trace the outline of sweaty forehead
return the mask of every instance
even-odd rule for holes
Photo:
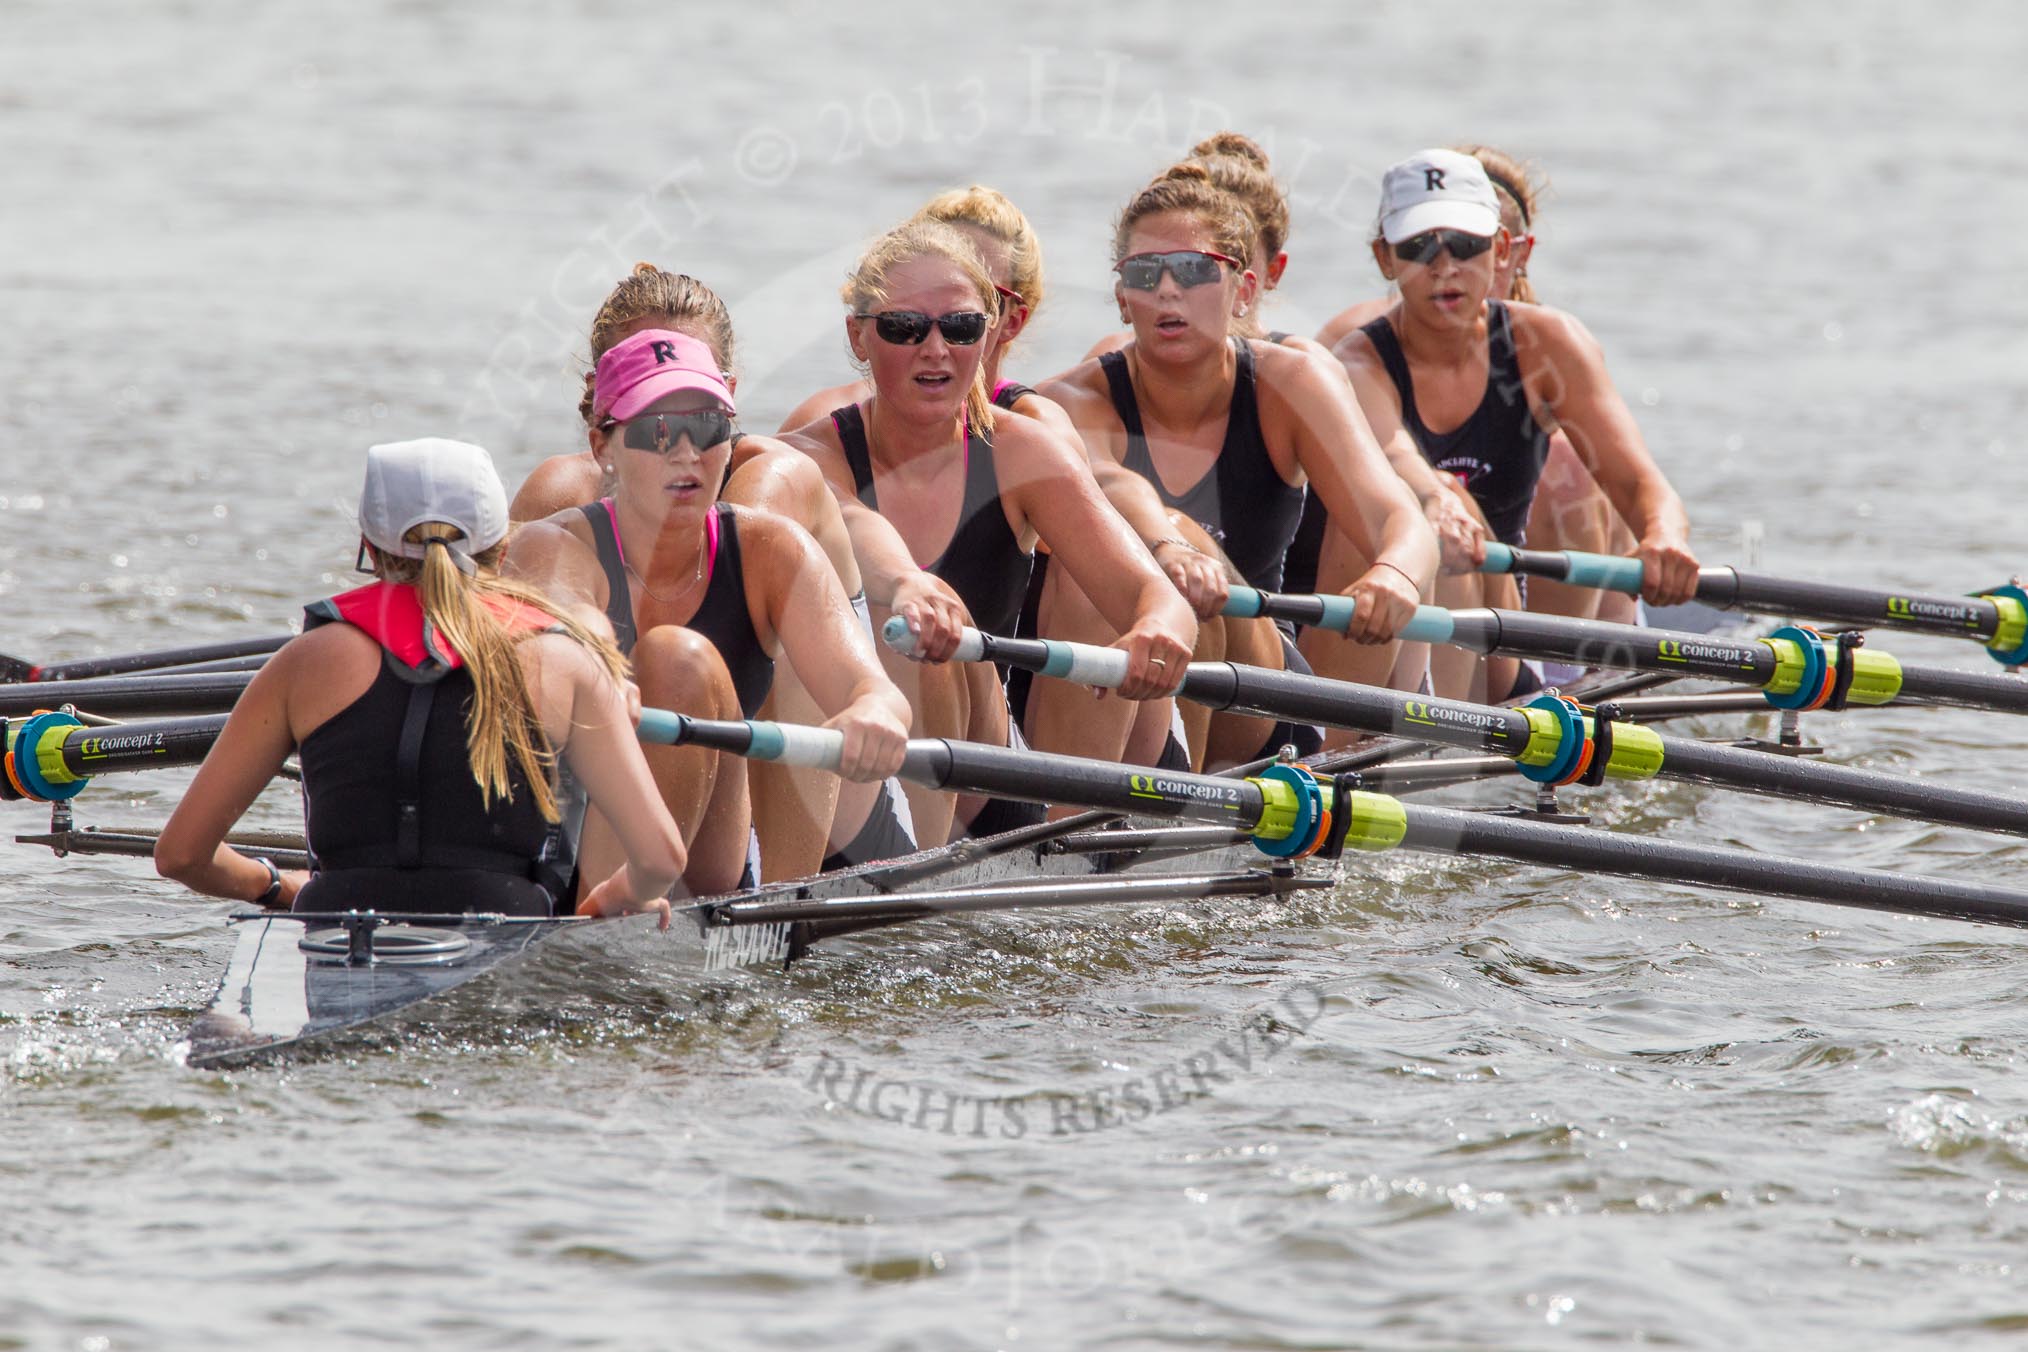
[[[1136,253],[1187,250],[1218,251],[1212,228],[1199,217],[1185,212],[1163,212],[1146,218],[1136,223],[1128,237],[1128,253]]]
[[[886,278],[886,309],[914,309],[933,314],[965,309],[977,309],[981,301],[976,288],[956,262],[937,256],[924,256],[904,261],[891,269]]]

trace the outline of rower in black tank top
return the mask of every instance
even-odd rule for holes
[[[1256,393],[1255,359],[1248,341],[1234,337],[1237,370],[1224,440],[1211,470],[1182,494],[1171,494],[1163,484],[1150,455],[1125,353],[1104,353],[1099,359],[1128,440],[1123,464],[1152,484],[1166,506],[1184,511],[1218,541],[1232,563],[1251,586],[1268,591],[1282,590],[1284,556],[1294,536],[1305,496],[1304,489],[1284,480],[1271,460],[1261,431]]]
[[[970,611],[973,625],[983,632],[1012,637],[1028,584],[1032,560],[1009,525],[1001,499],[990,435],[967,428],[964,495],[956,529],[940,557],[924,569],[948,583]],[[878,510],[866,430],[860,406],[853,404],[834,410],[830,415],[854,479],[858,499],[867,507]]]
[[[743,717],[754,718],[771,689],[775,664],[755,634],[747,602],[736,514],[728,503],[716,503],[713,507],[717,545],[708,565],[710,570],[705,592],[693,616],[682,625],[708,639],[717,650],[731,676]],[[610,498],[579,507],[590,527],[599,561],[607,579],[609,596],[606,612],[621,653],[630,655],[638,639],[625,560],[617,532]]]
[[[1486,389],[1478,407],[1457,429],[1435,434],[1422,420],[1414,396],[1412,376],[1393,327],[1384,315],[1362,326],[1399,394],[1402,422],[1426,460],[1439,471],[1460,475],[1480,508],[1495,539],[1517,547],[1525,544],[1525,526],[1548,451],[1549,434],[1536,420],[1525,395],[1512,335],[1511,317],[1504,302],[1488,300],[1489,367]],[[1305,508],[1296,544],[1291,549],[1287,586],[1293,592],[1314,592],[1317,562],[1327,521],[1326,511],[1313,497]]]

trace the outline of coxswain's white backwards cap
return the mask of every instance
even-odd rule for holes
[[[1431,149],[1419,153],[1390,167],[1383,176],[1379,213],[1380,232],[1386,243],[1397,243],[1430,230],[1453,229],[1476,236],[1491,237],[1500,229],[1499,207],[1491,182],[1476,157],[1444,149]]]
[[[442,438],[426,438],[369,447],[366,474],[359,509],[359,527],[366,539],[382,554],[412,559],[424,558],[428,545],[403,540],[408,531],[425,522],[444,522],[463,531],[463,538],[446,543],[454,563],[467,574],[474,572],[473,555],[487,551],[505,537],[508,527],[508,500],[489,453],[478,445]]]

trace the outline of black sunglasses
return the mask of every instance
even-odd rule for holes
[[[902,310],[855,314],[855,318],[875,320],[875,332],[881,340],[893,345],[921,345],[934,326],[948,343],[957,347],[977,344],[984,336],[991,321],[989,315],[978,311],[953,312],[933,317],[919,311]]]
[[[1494,236],[1479,236],[1452,229],[1440,229],[1420,233],[1394,244],[1393,251],[1398,260],[1424,265],[1432,263],[1440,252],[1447,250],[1455,261],[1468,261],[1491,248],[1494,242]]]
[[[665,452],[674,448],[680,439],[687,436],[694,447],[701,452],[729,440],[732,434],[731,416],[720,407],[696,411],[636,416],[624,424],[623,442],[627,447],[642,451]]]
[[[1124,285],[1133,289],[1152,291],[1157,288],[1165,271],[1174,277],[1179,287],[1187,289],[1218,282],[1221,278],[1220,264],[1228,264],[1238,269],[1238,260],[1224,254],[1206,251],[1173,251],[1136,254],[1121,260],[1116,269]]]

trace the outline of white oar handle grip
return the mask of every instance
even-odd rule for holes
[[[1040,643],[1047,651],[1047,661],[1039,670],[1041,674],[1088,686],[1117,689],[1127,679],[1130,655],[1121,649],[1060,640],[1045,640]]]
[[[901,615],[894,615],[886,621],[882,630],[882,640],[893,650],[902,656],[917,658],[920,652],[919,638]],[[984,638],[976,629],[967,627],[962,630],[958,645],[951,660],[965,662],[980,661],[984,655]]]
[[[1115,689],[1126,681],[1129,668],[1128,654],[1121,649],[1059,640],[1005,639],[990,637],[971,627],[963,628],[953,660],[964,661],[993,660],[1077,684]],[[902,655],[915,656],[918,638],[896,616],[883,627],[883,640]]]
[[[747,754],[750,759],[766,760],[790,766],[836,771],[842,762],[843,733],[836,730],[797,724],[787,724],[755,720],[749,722],[753,737]]]

